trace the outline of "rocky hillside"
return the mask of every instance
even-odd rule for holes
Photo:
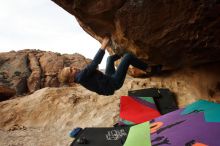
[[[91,61],[79,54],[72,54],[74,55],[66,54],[62,55],[58,53],[41,51],[39,50],[23,50],[17,52],[13,51],[4,53],[0,53],[0,101],[7,99],[15,95],[22,95],[28,93],[32,93],[35,91],[45,87],[59,87],[60,85],[57,77],[59,70],[66,66],[74,66],[79,68],[83,67]]]

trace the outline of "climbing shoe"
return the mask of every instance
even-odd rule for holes
[[[156,75],[160,74],[162,70],[162,65],[152,65],[154,66],[149,66],[146,71],[146,76],[150,77]]]
[[[162,65],[153,65],[155,66],[151,66],[151,73],[152,75],[156,75],[160,73],[161,73],[162,69]]]

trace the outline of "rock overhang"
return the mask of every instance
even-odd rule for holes
[[[94,38],[101,42],[102,38],[107,34],[111,34],[111,38],[117,48],[125,48],[125,51],[133,52],[137,57],[149,63],[156,64],[161,64],[173,68],[179,68],[187,66],[199,65],[205,63],[216,62],[220,60],[218,56],[220,53],[220,6],[220,2],[216,0],[194,0],[176,1],[178,0],[164,1],[136,0],[119,0],[117,1],[111,0],[51,0],[70,13],[75,16],[82,28]],[[109,52],[114,52],[114,49]]]

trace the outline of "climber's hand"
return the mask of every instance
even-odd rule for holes
[[[105,50],[108,45],[110,41],[109,37],[104,37],[104,38],[101,45],[101,49]]]

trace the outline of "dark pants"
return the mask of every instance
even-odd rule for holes
[[[148,65],[137,58],[132,54],[130,53],[126,53],[121,60],[121,61],[116,71],[113,63],[121,57],[116,54],[111,56],[110,55],[107,59],[107,62],[106,67],[105,74],[112,77],[115,82],[116,89],[119,89],[123,85],[126,75],[129,65],[131,65],[135,67],[145,71],[147,69]]]

